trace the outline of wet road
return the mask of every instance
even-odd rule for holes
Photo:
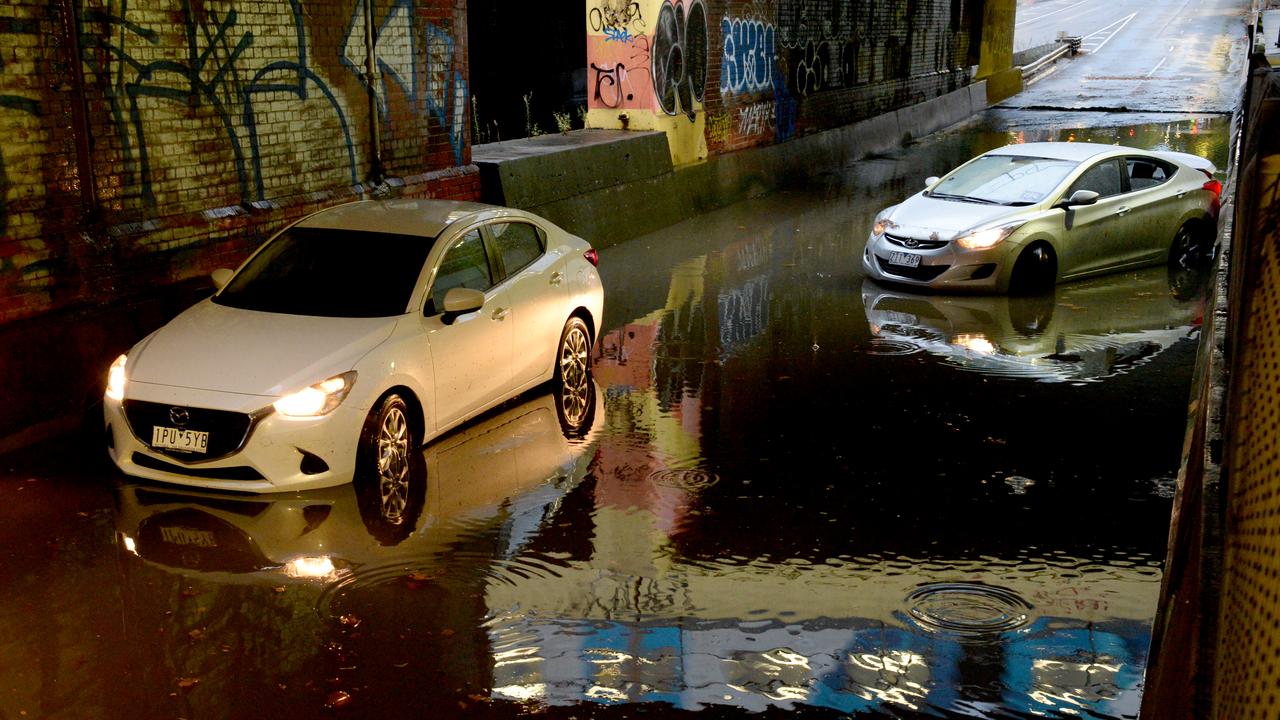
[[[0,718],[519,717],[737,716],[762,711],[809,717],[1135,717],[1156,603],[1204,301],[1203,278],[1156,268],[1067,285],[1041,298],[917,296],[865,281],[857,263],[874,213],[975,153],[1015,140],[1087,139],[1198,152],[1225,167],[1228,123],[1221,117],[993,111],[956,129],[821,177],[811,184],[711,213],[601,252],[607,314],[585,406],[545,389],[427,447],[412,492],[389,520],[378,500],[350,487],[280,497],[208,495],[127,481],[93,451],[65,442],[6,459],[0,473]]]

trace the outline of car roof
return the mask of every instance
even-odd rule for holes
[[[474,202],[434,199],[396,199],[392,200],[362,200],[336,206],[319,211],[301,220],[295,227],[381,232],[434,238],[453,222],[486,210],[498,210],[497,206]]]
[[[1145,150],[1117,145],[1085,142],[1031,142],[1033,143],[1013,144],[992,150],[986,153],[992,155],[1013,155],[1076,161],[1083,161],[1106,153],[1119,151],[1136,154],[1151,154]]]

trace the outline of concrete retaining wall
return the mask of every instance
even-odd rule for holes
[[[804,136],[783,143],[716,156],[703,163],[675,168],[659,159],[667,152],[665,133],[590,130],[473,147],[473,158],[484,180],[483,197],[539,213],[602,248],[751,196],[763,194],[812,174],[814,170],[835,168],[873,153],[885,151],[963,120],[988,107],[987,82],[981,81],[933,99],[840,128]],[[591,169],[604,162],[610,166],[608,175],[599,175]]]

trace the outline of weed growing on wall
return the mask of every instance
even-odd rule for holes
[[[525,106],[526,134],[527,137],[535,137],[546,133],[533,121],[532,114],[532,91],[523,96]]]

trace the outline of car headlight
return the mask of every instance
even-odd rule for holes
[[[273,403],[275,410],[283,415],[294,417],[313,417],[325,415],[338,407],[349,393],[356,379],[356,371],[350,371],[330,378],[324,381],[283,397]]]
[[[125,366],[127,361],[127,355],[121,354],[111,365],[108,373],[107,384],[105,393],[107,398],[116,401],[121,401],[124,397],[126,382]]]
[[[1025,221],[1016,222],[969,232],[957,236],[955,240],[956,244],[963,248],[973,250],[991,248],[1008,238],[1016,230],[1023,225]]]
[[[872,231],[874,235],[878,237],[884,234],[888,230],[899,226],[888,218],[895,206],[882,210],[877,216],[874,222]]]

